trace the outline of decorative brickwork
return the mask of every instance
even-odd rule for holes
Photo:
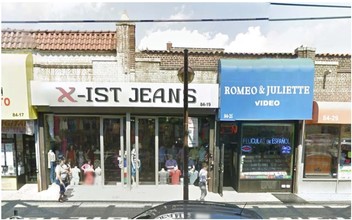
[[[159,51],[148,50],[135,53],[135,25],[130,23],[116,25],[116,32],[106,31],[58,31],[2,30],[2,53],[18,53],[29,52],[33,53],[34,69],[34,80],[43,81],[69,81],[74,82],[78,81],[87,82],[95,81],[100,82],[143,82],[178,83],[177,72],[179,68],[183,67],[184,58],[183,53],[184,48],[174,48],[171,43],[167,43],[167,50]],[[189,64],[195,72],[194,83],[217,83],[218,75],[218,59],[252,59],[269,58],[273,59],[284,58],[288,59],[303,58],[311,58],[315,63],[314,100],[319,101],[351,102],[351,54],[315,54],[315,49],[301,46],[292,53],[263,53],[259,54],[249,53],[226,53],[220,48],[189,48]]]

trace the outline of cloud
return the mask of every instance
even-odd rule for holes
[[[228,52],[251,52],[253,53],[264,52],[268,39],[261,33],[259,25],[255,27],[249,27],[247,32],[245,33],[241,33],[237,34],[236,38],[229,45],[225,47],[225,51]]]
[[[147,33],[147,36],[142,38],[138,47],[141,50],[145,49],[158,50],[166,50],[166,42],[172,42],[174,47],[188,47],[211,48],[224,48],[229,39],[227,35],[220,33],[212,36],[209,32],[201,33],[197,30],[189,30],[186,28],[181,28],[183,29],[175,30],[170,29],[164,30],[159,30],[152,32]]]
[[[191,30],[186,28],[151,31],[143,37],[139,44],[139,49],[161,50],[165,50],[167,41],[172,42],[174,47],[189,47],[212,48],[224,48],[226,52],[253,53],[276,52],[293,53],[296,48],[302,45],[315,48],[317,53],[351,53],[351,26],[349,20],[341,21],[329,21],[300,24],[302,23],[287,25],[283,28],[283,24],[277,25],[273,23],[267,33],[263,33],[260,26],[251,26],[244,32],[236,34],[232,39],[229,34],[219,32],[215,34],[208,32],[201,32],[197,30]]]
[[[193,11],[192,11],[188,13],[186,11],[186,7],[187,6],[183,5],[180,7],[176,7],[175,9],[176,13],[172,15],[170,15],[169,19],[188,19],[192,17]]]

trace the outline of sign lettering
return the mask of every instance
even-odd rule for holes
[[[32,97],[32,105],[39,105],[62,106],[114,106],[133,107],[137,106],[154,107],[183,107],[183,93],[182,84],[170,83],[172,84],[146,83],[122,83],[116,87],[116,83],[100,83],[97,87],[96,83],[73,83],[45,82],[31,81]],[[218,84],[190,84],[188,91],[188,102],[190,107],[207,108],[218,108]]]

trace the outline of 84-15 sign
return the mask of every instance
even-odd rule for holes
[[[203,107],[207,107],[211,106],[211,102],[200,102],[200,106]]]

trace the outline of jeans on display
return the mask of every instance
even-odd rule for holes
[[[202,182],[199,182],[199,186],[201,191],[201,195],[200,200],[203,201],[204,201],[204,199],[207,194],[207,190],[206,183]]]
[[[56,162],[54,161],[55,162],[50,162],[50,179],[51,183],[54,183],[56,178],[55,170],[56,166]]]

